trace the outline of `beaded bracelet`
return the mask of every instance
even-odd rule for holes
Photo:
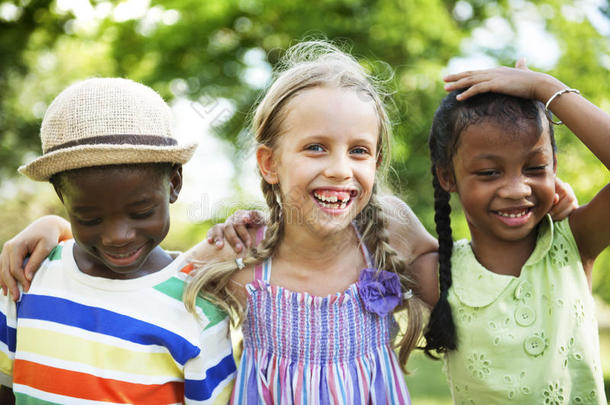
[[[570,88],[565,88],[554,93],[545,104],[545,111],[551,123],[555,125],[561,125],[564,123],[561,121],[553,121],[551,111],[549,110],[549,106],[552,101],[556,98],[560,96],[565,93],[573,93],[580,94],[580,91],[576,89]]]

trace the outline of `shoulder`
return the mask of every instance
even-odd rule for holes
[[[387,227],[390,234],[390,244],[409,262],[414,261],[419,255],[436,251],[437,249],[437,242],[423,226],[417,217],[406,203],[399,198],[393,195],[380,196],[383,211],[387,219]]]

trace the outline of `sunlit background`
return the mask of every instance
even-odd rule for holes
[[[445,74],[462,70],[512,64],[524,55],[530,68],[553,74],[610,113],[610,5],[602,0],[562,1],[338,0],[280,2],[267,0],[80,1],[74,0],[44,1],[0,1],[0,224],[0,244],[38,216],[49,213],[64,214],[49,185],[18,177],[16,167],[40,154],[38,131],[41,118],[52,99],[71,82],[93,76],[121,76],[140,81],[156,89],[173,106],[176,136],[181,140],[197,140],[200,145],[193,160],[185,166],[185,186],[178,202],[172,208],[172,229],[164,247],[184,250],[202,239],[210,225],[225,218],[237,208],[263,207],[248,121],[253,105],[272,78],[272,68],[285,48],[305,38],[328,38],[353,54],[380,79],[389,95],[386,101],[394,124],[393,169],[387,181],[395,192],[407,201],[429,230],[433,232],[432,192],[426,141],[432,115],[444,93],[441,78]],[[583,204],[610,180],[608,172],[569,132],[558,128],[559,176],[571,184]],[[432,362],[417,353],[410,364],[412,375],[406,378],[416,404],[442,404],[451,402],[439,362]],[[594,291],[599,302],[603,360],[607,388],[610,384],[610,317],[605,307],[610,300],[610,260],[607,249],[596,264]],[[468,236],[458,208],[454,220],[459,238]]]

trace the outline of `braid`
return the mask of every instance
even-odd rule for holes
[[[231,315],[231,319],[234,326],[240,325],[244,318],[245,310],[240,301],[229,287],[232,276],[239,270],[235,260],[229,261],[204,265],[199,262],[199,268],[192,273],[192,278],[184,290],[183,300],[187,309],[196,315],[196,302],[199,297],[205,298]],[[244,265],[251,266],[258,264],[271,257],[283,236],[284,227],[281,218],[281,206],[277,198],[277,185],[271,185],[262,180],[263,193],[270,210],[270,221],[267,227],[264,240],[256,247],[252,248],[243,260]]]
[[[389,233],[387,229],[387,219],[376,193],[376,186],[374,186],[371,199],[356,220],[362,230],[362,242],[374,252],[375,264],[378,269],[383,269],[396,273],[400,278],[402,287],[400,291],[414,290],[414,282],[406,273],[406,262],[389,243]],[[422,317],[422,311],[423,305],[419,298],[414,297],[403,301],[402,305],[396,308],[395,312],[406,309],[408,321],[407,328],[397,345],[399,349],[399,361],[404,372],[411,351],[415,348],[421,336],[423,322]]]
[[[450,194],[442,188],[436,175],[436,168],[433,164],[432,168],[435,204],[435,221],[439,244],[439,277],[440,295],[437,303],[430,314],[429,322],[425,332],[426,344],[424,350],[427,355],[433,358],[437,358],[431,352],[432,349],[444,354],[447,350],[456,350],[456,334],[450,306],[447,297],[448,291],[452,283],[451,268],[451,258],[453,246],[453,242],[450,221],[450,216],[451,208],[449,203],[450,199]]]

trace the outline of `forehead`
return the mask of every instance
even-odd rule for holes
[[[111,197],[116,200],[132,200],[156,194],[164,194],[170,192],[166,186],[165,175],[161,168],[149,165],[120,166],[113,166],[93,167],[66,172],[61,179],[61,190],[65,197],[74,201],[79,200],[85,200],[93,202]]]
[[[282,124],[282,131],[283,135],[294,132],[301,133],[305,132],[310,134],[315,133],[331,135],[347,134],[355,134],[372,136],[376,139],[379,134],[379,119],[374,101],[371,97],[363,93],[352,89],[324,86],[308,89],[303,91],[289,101],[285,108],[285,117]]]
[[[473,158],[480,155],[501,156],[520,156],[529,154],[536,151],[553,154],[553,150],[548,125],[544,125],[541,132],[536,122],[532,120],[522,120],[509,126],[503,125],[492,120],[485,120],[476,124],[471,125],[464,129],[460,135],[456,153],[463,158],[468,157]]]

